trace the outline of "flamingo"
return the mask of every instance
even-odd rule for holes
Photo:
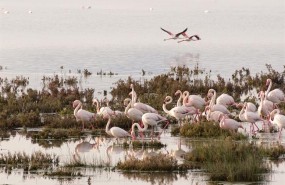
[[[76,161],[78,157],[79,160],[80,158],[80,157],[79,153],[83,153],[87,152],[86,153],[91,151],[91,150],[95,149],[100,150],[98,149],[99,145],[100,139],[101,138],[97,137],[96,136],[95,143],[92,144],[92,143],[86,141],[82,141],[82,142],[76,145],[75,150],[75,155],[74,153],[73,157]]]
[[[272,101],[274,103],[279,104],[281,102],[285,102],[285,96],[283,91],[279,89],[275,89],[271,91],[270,90],[272,86],[272,81],[271,79],[267,79],[266,84],[267,87],[268,85],[268,88],[266,92],[265,91],[265,96],[267,100]]]
[[[135,134],[134,132],[135,126],[137,127],[140,132],[145,132],[147,130],[148,126],[152,126],[153,127],[159,125],[157,124],[164,121],[168,121],[166,120],[168,119],[158,114],[154,113],[145,113],[144,115],[143,113],[142,120],[143,128],[137,123],[135,123],[132,125],[131,134],[133,138],[135,138]]]
[[[251,131],[254,132],[254,128],[253,126],[255,125],[258,131],[259,129],[256,124],[255,122],[260,121],[265,121],[259,116],[258,112],[252,112],[248,111],[247,103],[245,103],[244,106],[245,108],[244,117],[246,121],[251,123],[252,127]]]
[[[183,93],[184,97],[183,101],[183,105],[188,106],[194,106],[195,108],[200,110],[204,108],[206,104],[205,100],[200,96],[198,95],[189,95],[189,91],[184,91]]]
[[[251,102],[247,102],[247,107],[249,112],[256,112],[257,110],[256,106],[254,106],[256,105]],[[236,106],[238,107],[242,107],[243,108],[244,107],[244,103],[240,103]]]
[[[279,130],[279,138],[281,137],[281,133],[283,128],[285,128],[285,116],[280,114],[280,110],[278,109],[274,109],[270,114],[270,120],[272,124],[276,124],[278,126]]]
[[[166,97],[163,104],[163,108],[164,112],[168,114],[173,117],[175,117],[178,121],[180,124],[180,121],[186,117],[187,115],[191,115],[199,113],[196,109],[193,109],[189,107],[184,106],[180,106],[172,108],[171,110],[167,110],[166,105],[171,103],[173,99],[171,96],[166,96]]]
[[[182,160],[184,159],[186,155],[186,151],[184,151],[181,147],[181,138],[180,136],[178,143],[178,149],[175,150],[171,152],[171,156],[172,156],[178,160]]]
[[[160,29],[162,30],[171,36],[170,38],[166,39],[164,39],[164,41],[173,39],[176,40],[174,39],[179,39],[179,37],[180,35],[185,33],[186,32],[188,28],[187,28],[181,32],[177,33],[178,34],[174,34],[169,31],[166,30],[162,28]]]
[[[118,142],[118,138],[129,137],[131,136],[130,133],[129,133],[121,128],[117,127],[115,127],[109,128],[109,126],[111,122],[111,116],[107,114],[108,121],[106,125],[105,132],[109,135],[116,138]]]
[[[188,42],[193,41],[197,41],[202,39],[197,35],[195,35],[189,36],[185,34],[187,33],[184,33],[183,36],[187,38],[177,42],[180,43],[186,41]]]
[[[102,116],[105,117],[108,115],[114,115],[115,113],[110,107],[106,106],[107,107],[102,107],[100,108],[99,102],[95,97],[93,100],[93,106],[96,102],[97,114]],[[106,101],[106,99],[103,100]]]
[[[135,108],[132,108],[131,106],[132,102],[130,98],[126,98],[124,101],[124,104],[127,104],[128,101],[128,104],[126,108],[125,107],[125,112],[124,112],[127,117],[132,120],[133,124],[135,122],[141,122],[143,114],[144,113],[139,110]]]
[[[175,92],[175,96],[179,95],[179,97],[177,101],[177,106],[182,106],[181,100],[182,102],[183,98],[183,95],[181,91],[182,90],[178,90]]]
[[[216,103],[216,104],[220,104],[225,106],[226,107],[231,106],[229,105],[233,105],[237,106],[238,104],[235,102],[233,97],[227,94],[224,93],[222,94],[218,97],[217,96]]]
[[[213,89],[209,89],[208,92],[208,97],[212,97],[211,98],[209,106],[211,109],[211,111],[219,111],[224,113],[225,114],[231,114],[231,113],[224,105],[220,104],[215,104],[216,98],[216,91]]]
[[[213,121],[217,123],[220,121],[220,115],[224,113],[220,111],[211,111],[210,107],[208,106],[205,107],[206,119],[209,121]]]
[[[227,119],[225,114],[224,114],[222,114],[219,116],[220,120],[220,128],[227,130],[233,131],[237,131],[239,129],[237,128],[241,128],[244,129],[241,123],[242,122],[239,122],[233,119],[228,118]]]
[[[76,119],[76,121],[82,121],[82,130],[84,130],[84,123],[87,122],[94,120],[95,120],[96,116],[97,116],[96,113],[92,113],[83,109],[82,108],[82,102],[80,100],[76,100],[73,102],[74,114],[74,115]],[[92,124],[91,126],[93,127]]]
[[[261,118],[262,116],[263,115],[268,116],[270,113],[271,112],[274,110],[275,106],[275,104],[274,103],[270,101],[265,99],[265,95],[263,91],[260,91],[259,95],[261,102],[260,100],[260,104],[258,108],[258,113]]]

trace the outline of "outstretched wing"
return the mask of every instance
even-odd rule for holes
[[[166,30],[162,28],[160,29],[172,36],[175,35],[169,31]]]
[[[188,38],[191,39],[195,38],[197,40],[201,40],[201,38],[197,35],[193,35]]]
[[[185,29],[185,30],[182,31],[182,32],[178,33],[174,36],[179,37],[179,35],[181,35],[182,34],[183,36],[185,37],[184,35],[186,35],[187,37],[189,37],[186,35],[186,33],[185,33],[187,31],[188,28]],[[183,34],[185,34],[183,35]]]

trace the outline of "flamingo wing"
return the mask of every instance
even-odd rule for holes
[[[174,34],[169,31],[166,30],[162,28],[160,29],[172,36],[174,36]]]
[[[174,36],[178,37],[182,34],[187,34],[184,32],[186,32],[188,28],[187,28],[181,32],[178,33]]]
[[[116,138],[125,137],[131,136],[129,135],[131,134],[126,131],[118,127],[112,127],[110,130],[111,134]]]

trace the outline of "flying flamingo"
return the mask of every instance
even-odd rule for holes
[[[241,123],[242,122],[235,121],[237,120],[227,118],[226,115],[222,114],[218,117],[220,117],[220,128],[227,130],[233,131],[237,131],[239,129],[237,128],[241,128],[244,129]]]
[[[167,110],[166,105],[171,103],[173,99],[171,96],[166,96],[166,97],[163,104],[163,108],[164,112],[177,119],[180,125],[181,125],[180,122],[183,119],[188,115],[192,115],[200,113],[195,109],[193,109],[189,107],[183,106],[179,106],[175,107],[170,110]]]
[[[131,136],[130,133],[129,133],[121,128],[117,127],[115,127],[109,128],[111,121],[111,116],[107,114],[108,121],[106,125],[105,132],[109,135],[116,138],[118,142],[118,138],[129,137]]]
[[[213,89],[209,89],[208,92],[208,97],[212,97],[211,98],[209,106],[211,109],[211,111],[219,111],[224,113],[225,114],[231,114],[231,112],[223,105],[219,104],[215,104],[216,98],[216,91]]]
[[[158,125],[158,123],[165,121],[167,121],[167,118],[164,117],[158,114],[154,113],[145,113],[144,115],[143,113],[142,120],[143,128],[137,123],[135,123],[132,125],[131,134],[134,139],[136,138],[135,135],[135,131],[134,133],[135,125],[141,133],[142,132],[143,132],[147,130],[148,126],[152,126],[152,128]]]
[[[166,39],[164,39],[164,41],[174,39],[174,40],[179,39],[179,37],[180,35],[185,33],[186,32],[188,28],[187,28],[181,32],[177,33],[178,34],[173,34],[173,33],[162,28],[160,29],[162,30],[171,36],[170,38]]]
[[[158,113],[157,110],[156,110],[152,107],[144,103],[139,102],[135,102],[137,101],[137,94],[134,89],[134,85],[132,83],[130,86],[131,90],[132,91],[128,94],[131,95],[132,99],[132,107],[133,107],[143,112],[143,113],[147,113],[149,112],[154,113]]]
[[[82,102],[80,100],[76,100],[73,102],[74,114],[74,115],[76,119],[76,121],[82,121],[82,130],[84,130],[84,126],[85,122],[89,122],[90,121],[95,120],[96,116],[97,116],[96,113],[92,113],[83,109],[82,108]],[[92,127],[94,126],[92,125],[91,125]]]
[[[185,41],[189,42],[190,41],[197,41],[202,39],[197,35],[195,35],[189,36],[185,34],[187,33],[183,33],[183,36],[187,38],[185,39],[177,42],[180,43]]]
[[[270,120],[272,124],[276,124],[278,126],[279,130],[279,138],[281,137],[281,133],[283,128],[285,128],[285,116],[280,114],[280,110],[278,109],[274,109],[270,114]]]
[[[265,96],[267,100],[272,101],[274,103],[279,104],[281,102],[285,102],[285,97],[284,92],[279,89],[275,89],[271,91],[270,90],[272,86],[272,81],[271,79],[267,79],[266,84],[268,87],[267,91],[265,92]]]

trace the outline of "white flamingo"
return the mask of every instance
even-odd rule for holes
[[[213,89],[209,89],[208,93],[208,97],[212,97],[211,98],[209,106],[211,109],[211,111],[219,111],[224,113],[225,114],[231,114],[231,112],[223,105],[219,104],[215,104],[216,98],[217,94],[216,96],[216,91]]]
[[[117,127],[115,127],[109,128],[111,121],[111,116],[107,114],[108,121],[106,125],[105,132],[109,135],[116,138],[118,141],[118,138],[131,137],[130,133],[129,133],[121,128]]]
[[[99,102],[95,97],[93,100],[93,105],[96,104],[97,114],[103,116],[103,117],[107,117],[107,115],[114,115],[115,113],[111,108],[107,106],[103,107],[100,107]],[[105,98],[104,101],[106,101]]]
[[[149,113],[147,112],[154,113],[158,113],[157,110],[156,110],[152,107],[144,103],[139,102],[135,102],[137,101],[137,95],[134,89],[133,83],[132,85],[131,83],[130,88],[133,90],[128,94],[132,96],[132,107],[133,107],[139,110],[144,113]]]
[[[132,120],[132,123],[137,122],[141,122],[143,114],[144,113],[139,110],[135,108],[132,108],[131,106],[132,102],[130,98],[126,98],[124,101],[125,106],[127,103],[127,107],[125,108],[125,112],[124,112],[127,117]]]
[[[252,112],[248,111],[247,104],[248,103],[244,103],[245,110],[244,115],[244,117],[246,121],[251,123],[251,130],[253,134],[254,132],[254,127],[255,125],[258,131],[259,129],[256,124],[257,121],[265,121],[259,116],[258,112]]]
[[[269,116],[270,112],[272,112],[274,110],[275,106],[275,104],[274,103],[270,101],[265,99],[265,95],[263,91],[260,91],[259,95],[260,99],[260,104],[258,108],[258,112],[260,117],[264,117],[262,116],[266,117]]]
[[[283,128],[285,128],[285,116],[280,114],[280,110],[278,109],[274,109],[270,114],[270,120],[272,124],[276,124],[278,126],[279,130],[279,138],[281,137],[281,133]]]
[[[76,119],[76,121],[82,121],[82,130],[84,130],[84,126],[85,122],[89,122],[93,120],[95,120],[96,116],[97,116],[96,113],[94,113],[87,111],[83,109],[82,108],[82,102],[80,100],[76,100],[73,102],[74,114],[74,115]],[[92,123],[91,126],[93,127]]]
[[[160,122],[167,121],[167,118],[164,117],[158,114],[154,113],[144,113],[142,117],[142,121],[143,127],[141,127],[138,123],[134,123],[132,126],[131,130],[131,134],[134,139],[136,138],[134,129],[135,129],[136,126],[140,132],[145,132],[147,130],[148,126],[152,126],[152,128],[153,128],[159,124]]]
[[[175,96],[178,96],[179,94],[179,97],[177,101],[177,106],[182,106],[183,101],[182,103],[183,100],[183,94],[181,90],[177,90],[175,93]]]
[[[247,102],[247,107],[249,112],[256,112],[257,111],[257,107],[255,106],[256,105],[251,102]],[[238,107],[242,107],[243,108],[244,107],[244,103],[240,103],[236,106]]]
[[[164,39],[164,41],[173,39],[174,40],[179,39],[179,36],[187,31],[187,28],[181,32],[177,33],[178,34],[173,34],[173,33],[162,28],[160,29],[162,30],[171,36],[170,38],[166,39]]]
[[[166,96],[166,97],[163,104],[163,108],[164,112],[173,117],[177,119],[180,125],[181,125],[180,123],[182,119],[183,119],[188,115],[200,114],[199,113],[196,109],[193,109],[189,107],[184,106],[180,106],[172,108],[171,110],[167,110],[166,105],[171,103],[173,99],[171,96]]]
[[[270,92],[272,85],[272,81],[271,79],[267,79],[266,84],[268,87],[267,91],[265,92],[265,96],[267,100],[272,101],[274,103],[279,104],[281,102],[285,102],[285,96],[283,91],[279,89],[275,89],[271,91]]]
[[[216,104],[220,104],[226,106],[224,107],[232,106],[232,105],[236,106],[238,105],[235,101],[233,97],[227,94],[224,93],[222,94],[221,95],[217,97],[216,102]]]

